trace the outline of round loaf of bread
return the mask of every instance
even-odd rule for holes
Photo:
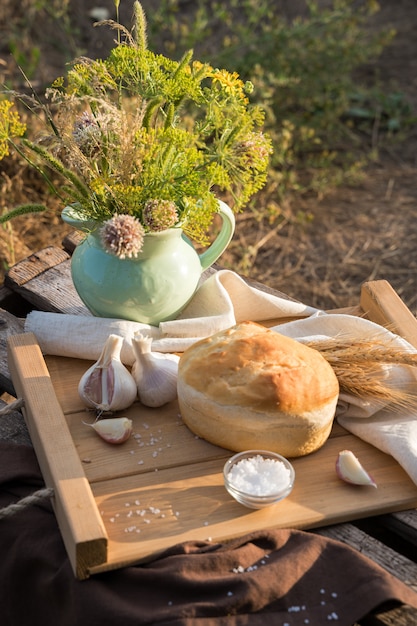
[[[178,382],[178,397],[181,414],[184,422],[192,432],[211,443],[236,452],[253,449],[262,449],[276,452],[286,457],[297,457],[311,453],[322,446],[330,434],[339,393],[339,385],[335,372],[320,352],[253,322],[244,322],[194,344],[184,352],[179,361]]]

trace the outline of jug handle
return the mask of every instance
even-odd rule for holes
[[[233,213],[229,206],[222,201],[218,200],[219,207],[217,212],[220,216],[222,220],[222,225],[219,233],[209,248],[199,255],[201,265],[203,271],[209,268],[221,255],[225,251],[233,236],[235,229],[235,218]]]

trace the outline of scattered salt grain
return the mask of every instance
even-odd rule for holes
[[[286,487],[290,482],[290,471],[281,461],[273,459],[267,459],[259,455],[238,461],[230,470],[228,476],[230,484],[236,489],[242,492],[257,496],[264,496],[273,495],[277,491]]]
[[[337,621],[339,618],[338,614],[334,612],[333,612],[327,616],[327,620],[330,621]]]

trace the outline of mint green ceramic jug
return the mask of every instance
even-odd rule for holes
[[[82,301],[93,314],[100,317],[125,319],[155,325],[162,321],[175,319],[192,297],[197,289],[202,272],[213,264],[226,249],[233,235],[235,227],[235,219],[232,211],[224,202],[220,201],[218,212],[223,222],[215,240],[203,253],[198,254],[180,228],[172,228],[159,232],[145,234],[143,247],[137,258],[128,258],[122,259],[105,251],[102,246],[99,235],[99,225],[86,221],[77,211],[75,206],[66,207],[62,213],[62,219],[75,228],[86,232],[86,237],[76,248],[71,259],[71,272],[74,285]]]

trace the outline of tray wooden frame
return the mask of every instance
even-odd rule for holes
[[[330,438],[323,448],[312,455],[294,460],[296,483],[292,494],[284,501],[261,511],[251,511],[236,503],[224,490],[221,467],[231,453],[196,438],[181,422],[176,402],[158,410],[145,408],[136,403],[125,415],[131,416],[135,424],[134,438],[121,446],[110,446],[101,440],[84,423],[92,420],[80,403],[76,389],[80,376],[91,363],[62,357],[43,357],[34,334],[24,333],[8,337],[9,368],[17,395],[25,400],[23,411],[46,485],[54,489],[54,510],[75,576],[81,580],[100,572],[146,561],[175,543],[192,539],[222,541],[255,530],[284,527],[308,529],[382,513],[403,510],[417,506],[417,488],[394,460],[335,425]],[[417,347],[417,321],[386,280],[363,284],[359,306],[336,311],[366,317],[396,332]],[[343,483],[335,476],[334,463],[338,451],[345,448],[353,449],[372,473],[379,485],[378,489],[359,489]]]

